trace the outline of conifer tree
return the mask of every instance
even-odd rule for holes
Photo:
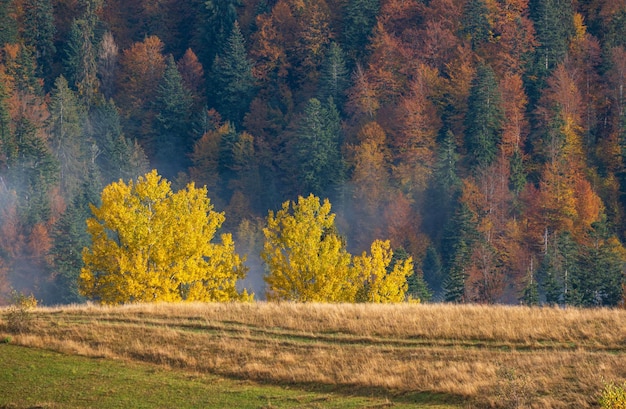
[[[22,5],[23,9],[22,36],[23,36],[25,45],[33,50],[36,60],[39,76],[45,78],[48,84],[52,84],[52,74],[53,60],[56,49],[54,43],[55,30],[53,11],[52,0],[25,0]]]
[[[498,151],[497,149],[501,139],[503,116],[500,94],[494,72],[488,65],[480,64],[471,88],[468,103],[468,111],[465,122],[466,128],[466,141],[469,159],[472,165],[484,168],[492,164],[496,157]]]
[[[84,133],[85,110],[80,104],[75,94],[69,87],[64,77],[60,75],[55,82],[55,87],[52,91],[50,98],[50,116],[47,122],[50,135],[51,147],[61,166],[60,179],[62,192],[70,197],[74,195],[76,189],[81,185],[81,181],[86,177],[89,158],[89,150],[91,143]]]
[[[65,58],[64,62],[65,70],[65,75],[71,87],[77,91],[79,97],[88,108],[95,102],[95,98],[99,90],[99,85],[97,61],[97,50],[94,30],[97,21],[95,15],[79,19],[74,20],[71,27],[65,51]]]
[[[0,0],[0,48],[4,46],[4,44],[17,42],[17,35],[18,31],[17,22],[15,18],[15,0]]]
[[[492,28],[489,19],[489,10],[484,0],[469,0],[465,5],[461,22],[462,26],[462,33],[464,37],[470,40],[471,45],[474,50],[478,49],[481,45],[489,41],[491,37]]]
[[[203,66],[210,71],[216,56],[224,50],[226,42],[233,30],[233,26],[237,18],[237,7],[241,4],[241,0],[204,0],[197,3],[201,5],[197,15],[197,34],[194,40],[193,48],[199,52],[199,56]]]
[[[182,79],[173,57],[169,55],[167,65],[162,79],[158,87],[155,105],[156,116],[154,129],[156,133],[156,149],[155,162],[163,175],[167,178],[174,178],[179,171],[186,169],[189,165],[187,157],[193,146],[191,120],[192,116],[191,109],[193,103],[191,94],[183,84]]]
[[[237,22],[232,25],[232,31],[229,36],[222,51],[216,56],[213,66],[213,87],[211,94],[216,109],[224,118],[231,121],[238,127],[242,124],[244,115],[248,110],[254,92],[255,80],[252,74],[253,63],[247,56],[244,40]]]
[[[532,79],[529,96],[532,101],[538,101],[539,94],[551,72],[563,59],[567,52],[570,40],[574,33],[573,9],[571,1],[565,0],[529,0],[530,16],[534,24],[538,45],[535,49],[535,56],[533,66],[529,71],[529,75]]]
[[[340,185],[344,179],[344,165],[340,151],[341,131],[339,115],[331,98],[327,106],[322,105],[319,100],[312,98],[306,106],[296,136],[294,158],[296,162],[296,170],[300,192],[305,194],[310,193],[321,196],[328,197],[333,193],[332,188]]]
[[[365,53],[369,39],[372,33],[372,30],[376,23],[376,19],[379,13],[380,5],[379,0],[349,0],[346,6],[344,24],[344,43],[348,54],[353,61],[360,59]]]
[[[429,246],[422,262],[423,279],[427,284],[430,289],[434,292],[434,296],[436,297],[442,293],[443,289],[443,267],[438,252],[434,246]]]
[[[100,187],[98,182],[100,178],[94,166],[90,166],[89,180],[84,182],[81,189],[68,205],[65,211],[55,225],[52,234],[54,240],[51,253],[57,274],[55,280],[57,291],[58,302],[65,303],[76,303],[85,300],[79,293],[78,280],[83,265],[82,250],[90,245],[90,238],[87,232],[86,220],[91,216],[89,205],[93,204],[99,206],[99,198]]]
[[[339,108],[342,106],[346,98],[345,93],[349,85],[349,74],[346,63],[344,53],[339,44],[335,42],[331,42],[330,46],[326,54],[322,67],[321,75],[319,81],[319,101],[325,101],[331,98],[335,101]]]

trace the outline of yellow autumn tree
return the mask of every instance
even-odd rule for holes
[[[341,237],[337,234],[334,222],[335,214],[331,213],[331,203],[326,199],[321,204],[319,198],[311,194],[307,198],[299,197],[297,202],[286,201],[275,215],[271,210],[267,218],[267,226],[264,230],[265,239],[262,257],[269,269],[269,274],[264,278],[269,286],[267,294],[268,300],[287,300],[305,302],[353,302],[361,284],[357,272],[351,265],[351,256],[346,250]]]
[[[413,263],[412,258],[397,262],[392,267],[393,252],[390,246],[390,241],[375,240],[371,245],[370,256],[365,252],[360,256],[356,256],[353,260],[354,268],[358,273],[364,285],[359,293],[358,300],[360,301],[376,303],[396,303],[404,301],[406,292],[408,288],[407,279],[413,272]]]
[[[114,304],[138,302],[213,301],[241,300],[250,298],[246,292],[241,293],[236,290],[236,280],[244,278],[246,271],[242,260],[235,252],[235,246],[230,234],[222,234],[220,242],[215,242],[214,237],[225,219],[224,214],[214,211],[205,187],[197,188],[191,183],[176,193],[172,192],[170,183],[153,171],[127,184],[121,181],[109,185],[102,191],[101,207],[90,206],[94,217],[87,220],[87,230],[91,237],[91,247],[83,249],[84,266],[79,277],[80,292],[85,296],[105,304]]]

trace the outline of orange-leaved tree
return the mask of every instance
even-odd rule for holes
[[[154,170],[135,181],[127,184],[120,180],[105,187],[102,193],[102,203],[100,207],[91,206],[94,217],[87,220],[87,229],[91,237],[91,247],[83,250],[84,267],[80,275],[80,290],[83,295],[105,304],[114,304],[134,302],[215,301],[245,300],[250,298],[246,292],[241,293],[236,290],[236,280],[244,278],[246,271],[241,258],[236,254],[231,234],[222,234],[220,242],[214,242],[214,236],[225,220],[223,213],[214,212],[205,188],[196,188],[193,183],[175,193],[171,191],[169,182],[161,178]]]

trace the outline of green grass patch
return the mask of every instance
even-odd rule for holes
[[[0,409],[40,408],[44,409],[73,408],[253,408],[410,408],[449,409],[461,407],[446,403],[446,396],[419,393],[387,396],[379,390],[351,390],[346,387],[337,388],[309,385],[276,386],[236,380],[209,375],[188,373],[182,370],[172,370],[154,365],[65,355],[59,353],[0,343]]]

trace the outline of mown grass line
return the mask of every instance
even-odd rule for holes
[[[230,321],[224,321],[220,322],[197,318],[178,319],[173,320],[165,318],[160,319],[100,316],[88,320],[83,316],[76,316],[66,315],[59,321],[54,321],[54,325],[110,325],[122,328],[130,326],[141,327],[168,328],[172,330],[184,332],[194,332],[221,337],[226,336],[234,340],[244,339],[252,341],[265,342],[269,340],[281,341],[287,345],[296,344],[325,344],[359,346],[367,347],[371,346],[395,348],[454,348],[494,350],[508,350],[533,353],[539,351],[567,351],[578,350],[590,352],[606,352],[614,354],[626,354],[626,344],[620,347],[609,345],[586,344],[584,339],[577,343],[548,340],[519,341],[509,340],[503,342],[485,338],[465,339],[413,337],[398,338],[375,336],[365,336],[342,332],[324,333],[311,333],[282,328],[262,328],[249,324]],[[43,322],[51,322],[44,316],[40,316]]]
[[[336,388],[320,385],[286,385],[280,386],[228,379],[216,376],[162,368],[152,365],[64,355],[54,352],[2,344],[0,350],[0,408],[69,408],[218,408],[400,408],[452,409],[461,407],[459,399],[441,394],[419,393],[393,395],[387,391],[362,388]]]

